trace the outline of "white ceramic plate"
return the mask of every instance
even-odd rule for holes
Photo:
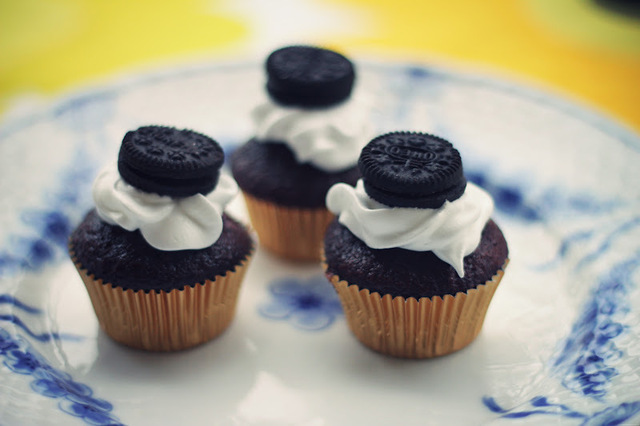
[[[258,249],[242,289],[236,320],[222,337],[193,350],[170,354],[145,353],[116,345],[100,331],[86,293],[66,253],[66,236],[91,206],[90,181],[104,162],[114,160],[124,132],[147,123],[191,128],[215,137],[228,151],[252,135],[247,113],[262,95],[262,66],[256,63],[210,64],[148,74],[63,99],[35,114],[5,122],[0,128],[1,201],[0,230],[0,423],[4,425],[73,424],[185,425],[226,424],[253,425],[524,424],[610,425],[640,423],[640,138],[605,118],[541,93],[489,79],[429,67],[400,64],[361,63],[359,89],[370,94],[378,108],[371,116],[380,130],[425,130],[449,138],[462,151],[467,177],[485,187],[496,198],[496,215],[510,246],[511,262],[489,310],[482,333],[469,348],[439,359],[416,361],[393,359],[368,351],[349,334],[335,295],[318,266],[290,264]],[[245,218],[242,204],[237,200],[231,210]],[[319,303],[308,305],[296,303],[311,296]]]

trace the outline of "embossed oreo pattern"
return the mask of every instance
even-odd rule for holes
[[[181,130],[170,127],[156,126],[146,126],[126,133],[121,146],[118,161],[118,169],[123,179],[132,185],[144,191],[173,196],[188,196],[200,193],[206,193],[213,189],[217,182],[220,168],[224,160],[224,153],[218,144],[211,138],[190,130]]]
[[[165,177],[196,177],[204,175],[206,171],[216,171],[221,167],[224,157],[222,150],[216,142],[209,137],[190,130],[180,130],[172,127],[156,126],[146,126],[126,133],[122,143],[119,160],[125,162],[139,171],[150,173],[161,174]]]
[[[406,207],[438,208],[446,201],[453,201],[461,196],[466,186],[460,154],[448,141],[430,134],[407,132],[393,132],[375,138],[362,150],[359,163],[368,195],[380,202],[391,206]]]
[[[268,76],[267,91],[275,101],[285,105],[308,107],[317,107],[330,106],[348,98],[351,92],[355,76],[353,65],[347,58],[333,51],[311,46],[289,46],[275,51],[269,56],[266,62],[266,68]]]

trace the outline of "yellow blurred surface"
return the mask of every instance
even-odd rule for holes
[[[606,113],[640,132],[640,19],[638,14],[618,12],[601,4],[620,3],[601,0],[490,0],[481,1],[345,0],[212,0],[164,1],[20,0],[0,0],[0,114],[26,95],[53,96],[88,82],[108,79],[111,75],[198,59],[225,60],[236,55],[244,58],[263,47],[302,41],[338,47],[349,54],[391,60],[434,61],[526,82],[567,95]]]

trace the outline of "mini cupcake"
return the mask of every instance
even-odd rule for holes
[[[101,171],[94,182],[93,193],[96,208],[90,211],[70,236],[69,253],[87,289],[101,327],[113,339],[128,346],[153,351],[172,351],[185,349],[206,342],[224,331],[234,316],[238,291],[252,253],[253,243],[245,227],[223,212],[224,207],[237,193],[237,186],[231,177],[219,172],[225,155],[219,145],[210,138],[192,131],[149,125],[127,133],[122,142],[117,163],[110,164]]]
[[[274,51],[266,61],[267,80],[265,98],[253,111],[252,116],[255,126],[255,137],[235,151],[231,159],[232,173],[243,193],[251,221],[263,246],[282,257],[295,260],[320,260],[323,233],[334,216],[325,208],[326,193],[331,186],[340,182],[355,184],[359,176],[357,160],[360,151],[371,136],[371,127],[368,119],[369,107],[362,95],[352,95],[355,77],[354,67],[348,59],[334,51],[308,46],[291,46]]]
[[[350,329],[365,346],[388,355],[411,358],[425,358],[443,355],[459,350],[472,342],[480,331],[491,299],[502,277],[508,261],[508,248],[502,232],[491,218],[494,202],[485,191],[465,179],[459,153],[448,141],[428,134],[405,132],[395,132],[376,137],[362,151],[358,163],[363,176],[354,187],[341,183],[331,188],[327,196],[327,207],[338,216],[328,227],[324,241],[324,250],[326,274],[340,296]]]

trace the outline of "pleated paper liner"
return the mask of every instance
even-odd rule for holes
[[[321,261],[321,249],[325,232],[334,215],[325,208],[299,208],[282,206],[253,197],[243,191],[245,201],[252,225],[258,235],[260,244],[269,250],[286,259],[304,261]]]
[[[459,350],[470,344],[478,335],[482,327],[489,304],[503,276],[508,260],[499,271],[488,281],[464,293],[460,292],[455,295],[436,296],[429,298],[413,298],[393,297],[388,294],[382,296],[343,281],[336,275],[328,274],[329,279],[338,292],[349,327],[355,336],[366,346],[381,353],[397,357],[410,358],[429,358],[445,355]]]
[[[88,273],[79,263],[75,264],[87,290],[102,329],[114,340],[130,347],[151,351],[176,351],[186,349],[207,342],[222,333],[229,325],[235,314],[240,286],[250,260],[249,255],[241,264],[224,276],[217,276],[214,281],[207,280],[204,284],[197,284],[193,287],[187,285],[182,289],[175,289],[169,292],[152,290],[148,292],[127,290],[108,284]]]

